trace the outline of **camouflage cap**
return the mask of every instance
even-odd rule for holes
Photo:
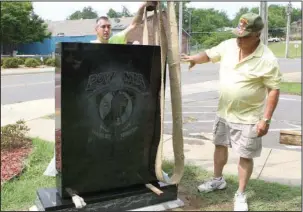
[[[248,35],[253,32],[259,32],[263,29],[264,25],[264,24],[261,17],[257,14],[253,13],[248,13],[244,14],[240,17],[238,26],[232,32],[238,37],[243,37]]]

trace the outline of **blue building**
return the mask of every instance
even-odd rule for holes
[[[47,22],[48,26],[48,30],[52,33],[52,38],[46,39],[42,42],[38,42],[27,44],[18,45],[17,50],[19,55],[51,55],[55,50],[56,43],[61,42],[89,42],[96,39],[96,34],[95,29],[96,19],[84,19],[80,20],[73,20],[55,21]],[[115,34],[126,28],[131,22],[133,19],[133,17],[127,17],[123,18],[116,19],[110,19],[112,26],[112,34]]]

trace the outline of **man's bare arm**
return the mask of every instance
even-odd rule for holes
[[[210,60],[210,59],[206,53],[204,52],[200,52],[202,53],[199,53],[195,55],[192,56],[196,64],[200,64],[209,62]]]
[[[269,89],[268,94],[267,102],[266,107],[264,113],[264,118],[269,119],[271,119],[275,110],[276,107],[279,99],[279,95],[280,91],[277,89]],[[269,129],[269,124],[268,124],[262,119],[257,125],[257,132],[259,137],[266,135]]]
[[[268,94],[267,102],[266,107],[264,113],[264,118],[269,119],[271,119],[278,103],[280,91],[279,89],[269,89]]]
[[[125,29],[125,33],[126,37],[130,34],[129,33],[141,24],[143,19],[144,11],[145,7],[149,4],[145,2],[145,3],[142,4],[139,9],[131,24]]]

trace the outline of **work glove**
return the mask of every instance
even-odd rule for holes
[[[74,203],[76,208],[82,208],[86,206],[86,203],[85,203],[83,198],[77,195],[74,195],[72,198],[73,203]]]

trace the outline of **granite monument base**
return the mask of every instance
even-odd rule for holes
[[[177,191],[178,189],[176,185],[168,185],[160,182],[153,185],[163,191],[163,193],[159,195],[156,194],[149,189],[144,186],[137,186],[117,191],[100,193],[96,195],[82,196],[87,205],[81,209],[76,209],[74,204],[71,199],[61,199],[56,188],[48,188],[40,189],[36,192],[38,196],[36,202],[37,209],[40,211],[105,211],[104,210],[108,211],[133,210],[172,201],[178,201],[174,204],[174,207],[182,206],[182,201],[178,200],[177,195]],[[162,210],[159,206],[157,210]],[[165,208],[161,207],[164,209],[169,209]]]

